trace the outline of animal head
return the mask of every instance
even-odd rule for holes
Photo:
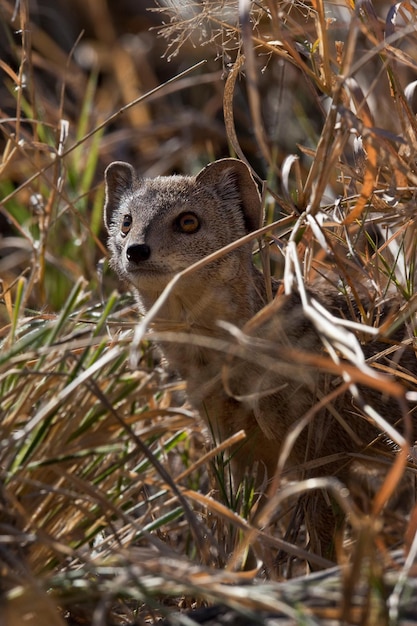
[[[247,166],[236,159],[224,159],[210,164],[194,177],[184,176],[163,176],[152,179],[138,179],[131,165],[123,162],[112,162],[105,171],[106,191],[104,217],[109,236],[109,247],[112,254],[112,265],[120,275],[139,290],[163,288],[175,274],[199,260],[261,226],[262,214],[259,192]],[[231,262],[226,263],[225,256],[210,265],[210,271],[218,275],[231,269]],[[235,255],[234,259],[244,256],[250,260],[251,246],[246,245]],[[233,279],[235,275],[224,279]]]

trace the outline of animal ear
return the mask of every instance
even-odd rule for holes
[[[128,163],[116,161],[111,163],[105,170],[105,196],[104,217],[105,225],[109,231],[112,221],[112,214],[119,208],[122,198],[128,194],[133,190],[136,179],[136,175],[132,166]]]
[[[226,158],[214,162],[208,165],[196,175],[196,181],[209,186],[214,186],[222,184],[226,193],[227,185],[232,186],[234,191],[238,193],[243,211],[246,228],[249,233],[262,227],[263,215],[260,195],[257,186],[247,165],[241,161],[233,158]]]

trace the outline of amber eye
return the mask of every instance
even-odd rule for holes
[[[200,227],[200,222],[198,216],[191,212],[187,212],[180,214],[176,220],[176,225],[179,230],[184,233],[189,234],[195,233]]]
[[[128,214],[123,216],[123,218],[121,226],[121,232],[123,235],[127,235],[130,230],[132,223],[132,219],[131,215]]]

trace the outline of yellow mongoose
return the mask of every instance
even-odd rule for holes
[[[287,354],[289,348],[317,355],[323,352],[323,345],[312,323],[306,318],[298,295],[278,296],[267,322],[259,321],[252,333],[254,342],[247,355],[230,357],[209,340],[231,341],[230,331],[218,322],[227,322],[241,330],[267,303],[264,275],[252,263],[252,243],[247,243],[180,280],[158,314],[158,319],[170,323],[170,328],[188,334],[189,341],[165,342],[160,346],[169,364],[186,382],[188,398],[207,423],[215,439],[222,440],[241,429],[246,430],[246,442],[234,451],[233,462],[236,482],[257,462],[259,471],[266,473],[269,479],[274,475],[282,444],[291,427],[331,388],[323,389],[324,381],[316,368],[294,362]],[[207,166],[196,177],[170,176],[139,180],[129,163],[111,162],[106,171],[105,223],[108,231],[112,266],[121,278],[129,283],[136,293],[140,311],[146,314],[174,275],[209,254],[255,230],[261,225],[261,204],[258,189],[246,165],[236,159],[223,159]],[[348,394],[341,398],[336,398],[332,407],[322,408],[295,441],[289,460],[294,467],[316,458],[339,455],[338,462],[315,470],[315,475],[338,472],[348,459],[338,454],[362,450],[379,433],[360,412]],[[339,298],[321,293],[319,299],[333,311],[339,310]],[[391,401],[387,418],[392,424],[401,417],[397,403]],[[262,363],[265,355],[270,361]]]

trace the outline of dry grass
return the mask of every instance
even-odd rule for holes
[[[388,610],[412,579],[417,516],[401,512],[385,527],[380,513],[403,473],[408,450],[401,433],[392,433],[401,451],[365,516],[360,514],[333,478],[323,480],[350,515],[356,544],[351,548],[351,566],[338,582],[339,598],[328,610],[278,584],[244,586],[257,572],[240,570],[247,546],[256,541],[270,557],[258,578],[288,576],[301,572],[301,563],[327,564],[320,556],[308,555],[302,542],[284,541],[285,523],[277,518],[278,505],[313,486],[307,483],[282,489],[260,522],[253,522],[258,499],[249,480],[240,494],[230,494],[225,446],[204,457],[203,434],[175,388],[154,363],[146,335],[137,346],[141,359],[138,371],[129,369],[128,358],[135,316],[129,296],[113,292],[114,278],[107,272],[101,222],[104,167],[113,159],[131,160],[143,175],[197,171],[210,160],[233,152],[250,163],[263,185],[267,222],[263,255],[289,291],[322,274],[357,301],[356,322],[377,327],[379,306],[390,297],[393,307],[382,329],[389,336],[405,321],[415,335],[417,140],[415,109],[416,35],[415,11],[410,3],[399,3],[377,16],[371,3],[358,3],[356,13],[350,3],[241,2],[239,21],[234,2],[169,3],[153,12],[126,13],[104,1],[74,2],[71,13],[63,2],[16,3],[5,0],[0,5],[2,34],[1,53],[0,278],[0,473],[0,561],[3,598],[0,619],[4,624],[154,624],[163,612],[216,601],[265,624],[264,612],[285,613],[289,623],[325,623],[324,619],[360,624],[388,623]],[[406,390],[375,375],[375,368],[358,368],[350,337],[320,316],[323,337],[352,363],[343,369],[329,359],[310,363],[371,386],[388,385],[385,389],[403,403]],[[410,550],[409,561],[393,563],[387,550],[393,545]],[[415,402],[416,378],[404,371],[410,399]],[[387,570],[399,571],[400,579],[394,595]],[[377,595],[384,580],[389,601]],[[400,623],[392,610],[390,623]],[[273,366],[264,352],[265,367]]]

